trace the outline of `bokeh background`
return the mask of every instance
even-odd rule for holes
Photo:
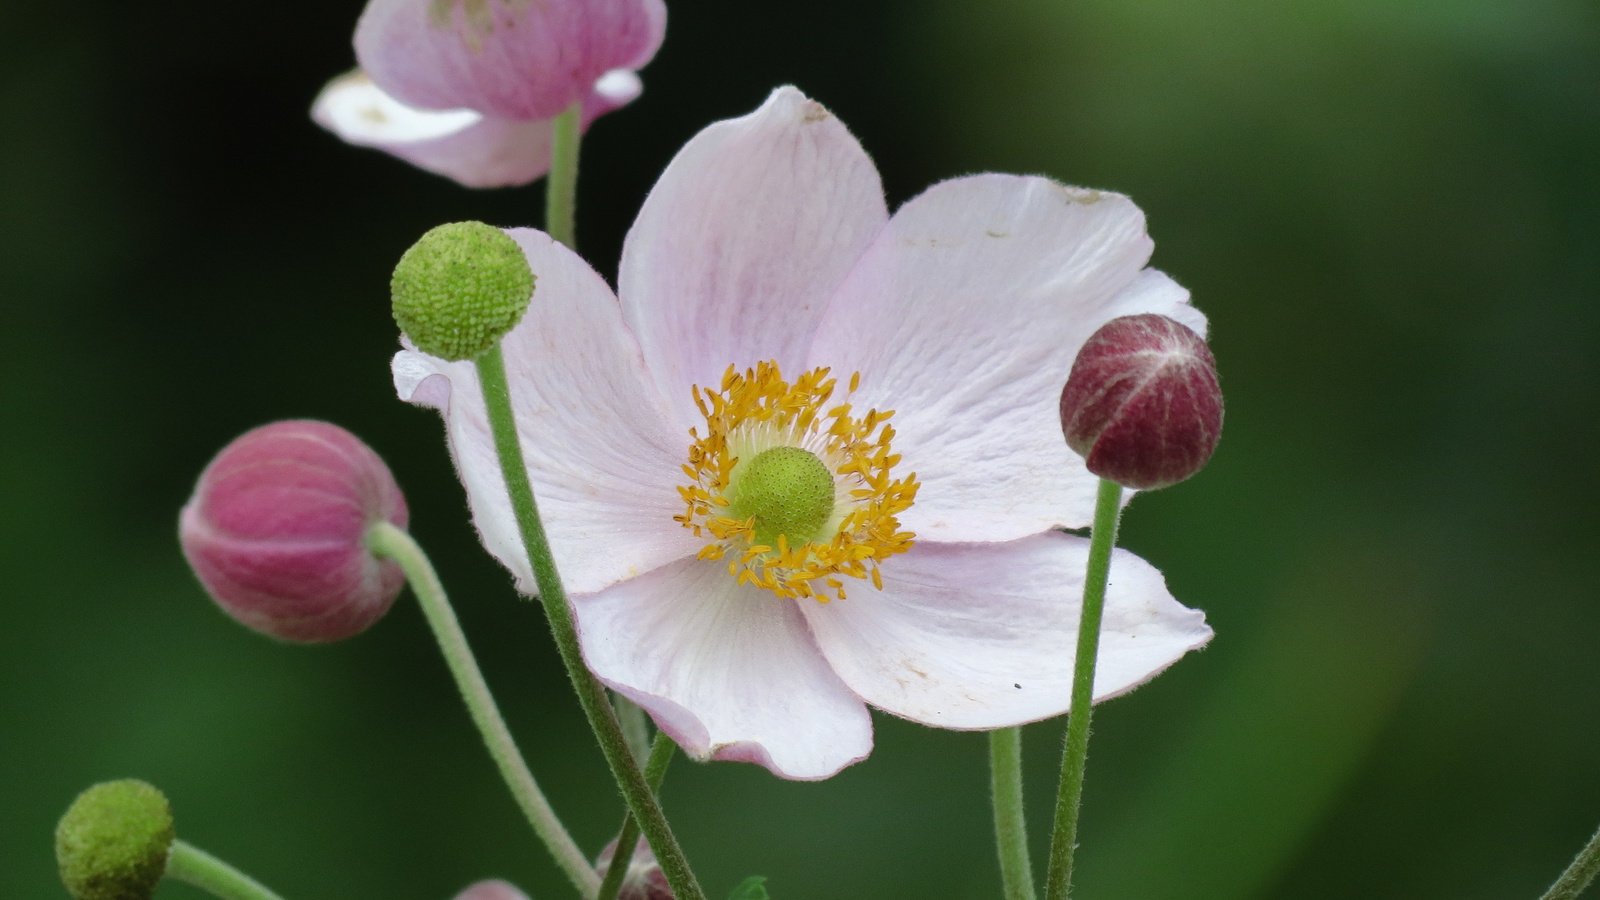
[[[1535,897],[1600,822],[1600,601],[1595,588],[1600,474],[1600,8],[1587,0],[1305,0],[1052,0],[753,3],[673,2],[669,33],[639,102],[591,131],[581,183],[580,246],[610,274],[632,213],[673,151],[705,123],[752,110],[775,84],[793,82],[834,109],[878,160],[893,205],[946,176],[984,170],[1031,172],[1131,194],[1148,213],[1158,266],[1188,286],[1210,318],[1228,400],[1226,435],[1212,467],[1194,481],[1132,505],[1123,543],[1162,567],[1178,597],[1207,611],[1218,635],[1212,647],[1096,716],[1077,882],[1084,898]],[[275,417],[313,416],[344,423],[387,456],[532,765],[584,846],[599,849],[620,813],[538,616],[476,545],[434,415],[396,402],[389,384],[388,270],[416,235],[447,219],[537,224],[541,188],[475,194],[319,132],[305,114],[322,81],[349,66],[357,0],[247,4],[180,2],[0,6],[0,286],[7,364],[0,386],[0,547],[5,589],[0,662],[0,897],[60,897],[50,849],[54,821],[80,788],[107,777],[142,776],[169,792],[182,834],[296,898],[446,898],[475,877],[507,876],[543,900],[570,894],[502,790],[411,601],[358,641],[319,649],[275,645],[230,623],[198,591],[175,547],[175,514],[208,456],[239,432]],[[876,754],[825,784],[786,784],[751,766],[675,764],[665,803],[713,896],[758,872],[781,898],[995,898],[983,735],[935,732],[880,716]],[[1045,847],[1061,722],[1029,727],[1026,744],[1036,859]]]

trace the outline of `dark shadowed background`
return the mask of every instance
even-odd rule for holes
[[[1229,407],[1224,440],[1212,467],[1192,482],[1132,505],[1123,543],[1161,567],[1178,597],[1209,612],[1217,640],[1142,690],[1100,708],[1089,771],[1078,893],[1087,898],[1535,897],[1600,822],[1600,599],[1595,588],[1600,487],[1600,8],[1586,0],[1395,2],[1384,0],[1147,0],[762,4],[677,1],[642,99],[589,133],[580,188],[580,247],[609,276],[633,211],[675,149],[707,122],[751,111],[774,85],[792,82],[834,109],[876,158],[893,205],[938,179],[980,170],[1023,171],[1132,194],[1148,214],[1159,266],[1186,285],[1210,317]],[[206,601],[178,556],[175,517],[203,463],[235,434],[275,417],[324,417],[353,429],[388,458],[532,766],[584,846],[599,849],[621,810],[537,615],[475,543],[435,416],[393,399],[387,273],[411,240],[443,220],[539,224],[541,188],[475,194],[319,132],[305,113],[322,82],[349,66],[357,2],[20,4],[0,8],[0,281],[8,372],[0,379],[4,652],[0,654],[0,897],[60,897],[50,846],[54,822],[78,790],[100,779],[138,775],[170,794],[183,837],[234,862],[291,898],[446,898],[475,877],[507,876],[541,900],[571,895],[501,788],[410,599],[365,637],[326,648],[281,647],[235,626]],[[998,897],[982,735],[936,732],[879,716],[876,753],[825,784],[784,783],[749,765],[676,763],[663,799],[713,897],[760,872],[777,898]],[[1026,747],[1036,856],[1044,851],[1061,722],[1030,726]]]

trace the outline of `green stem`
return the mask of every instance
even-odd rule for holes
[[[483,741],[517,803],[533,829],[582,896],[589,897],[597,890],[600,881],[581,849],[565,829],[528,768],[478,666],[440,580],[423,550],[407,532],[387,522],[380,522],[372,526],[367,535],[368,547],[377,555],[395,560],[405,573]]]
[[[1036,896],[1028,847],[1023,797],[1021,757],[1021,727],[996,729],[989,733],[992,796],[995,830],[1005,900],[1035,900]]]
[[[520,447],[501,350],[498,345],[477,359],[476,364],[498,457],[521,537],[536,581],[536,585],[560,655],[605,758],[633,816],[639,821],[677,900],[704,900],[704,895],[681,848],[624,737],[615,712],[603,688],[584,665],[570,609],[540,519]]]
[[[546,180],[546,231],[553,238],[571,249],[576,249],[575,236],[576,187],[581,136],[580,127],[581,104],[574,104],[554,119],[551,147],[551,165]]]
[[[1576,900],[1600,872],[1600,831],[1597,831],[1587,844],[1578,854],[1566,870],[1543,896],[1540,900]]]
[[[631,814],[625,814],[616,842],[611,864],[600,887],[596,900],[615,900],[624,880],[640,835],[637,822]],[[649,757],[645,767],[645,777],[652,790],[658,792],[668,766],[677,747],[665,734],[658,733],[649,751]]]
[[[620,693],[613,692],[612,699],[620,725],[631,752],[640,765],[645,765],[652,748],[647,718],[643,710]]]
[[[1046,900],[1065,900],[1070,896],[1071,878],[1092,714],[1093,686],[1102,615],[1111,558],[1120,517],[1121,485],[1103,479],[1099,487],[1084,584],[1071,701],[1046,884]]]
[[[180,839],[172,843],[165,873],[165,877],[189,884],[223,900],[283,900],[280,896],[227,863]]]

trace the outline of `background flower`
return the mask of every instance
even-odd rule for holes
[[[876,171],[855,138],[822,106],[785,87],[749,116],[712,125],[690,141],[663,173],[629,234],[619,277],[621,303],[585,263],[538,231],[513,230],[540,282],[529,311],[503,344],[519,428],[551,544],[574,608],[586,661],[600,678],[641,705],[692,755],[757,762],[785,777],[819,779],[868,754],[872,734],[863,702],[924,724],[973,730],[1055,716],[1067,706],[1086,541],[1049,530],[1088,524],[1096,481],[1064,444],[1056,406],[1076,349],[1103,322],[1120,314],[1155,311],[1205,327],[1182,287],[1144,265],[1153,249],[1139,212],[1126,198],[1024,177],[980,175],[937,184],[889,217]],[[892,452],[903,457],[892,478],[915,471],[921,488],[899,522],[918,537],[909,553],[880,560],[881,589],[851,578],[845,600],[784,599],[731,578],[727,562],[697,557],[708,540],[679,523],[690,428],[708,433],[692,388],[719,385],[721,372],[775,359],[790,378],[823,365],[859,389],[818,405],[894,411]],[[534,587],[502,483],[473,367],[406,350],[393,363],[400,397],[440,409],[480,535],[530,594]],[[1175,603],[1152,568],[1125,552],[1114,565],[1096,697],[1125,693],[1211,637],[1202,616]]]
[[[637,98],[642,86],[634,71],[652,59],[664,36],[666,12],[662,0],[558,0],[533,4],[501,0],[370,0],[357,25],[355,47],[361,69],[333,79],[317,98],[311,114],[317,122],[351,144],[377,148],[472,188],[525,184],[548,170],[553,119],[573,104],[582,102],[582,125]]]

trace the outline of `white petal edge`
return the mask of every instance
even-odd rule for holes
[[[858,587],[843,601],[801,606],[824,655],[847,685],[870,704],[892,714],[932,726],[955,729],[993,729],[1048,718],[1068,711],[1088,542],[1075,536],[1051,532],[1011,542],[975,544],[923,544],[883,564],[883,592]],[[1117,549],[1113,558],[1094,686],[1095,702],[1131,691],[1212,638],[1202,612],[1183,607],[1169,595],[1159,572],[1136,555]]]
[[[716,384],[729,364],[742,368],[775,359],[789,377],[795,376],[829,298],[888,218],[878,172],[853,136],[830,112],[792,87],[782,87],[751,115],[710,125],[682,148],[654,186],[626,240],[619,272],[619,291],[626,319],[638,337],[651,373],[686,427],[698,421],[690,388]]]
[[[901,517],[902,525],[929,541],[1011,540],[1054,527],[1085,527],[1091,522],[1097,481],[1065,444],[1059,424],[1059,396],[1078,350],[1093,331],[1112,317],[1153,311],[1193,322],[1187,292],[1156,271],[1142,269],[1152,250],[1141,211],[1122,195],[1068,187],[1043,178],[987,174],[937,184],[898,210],[834,299],[810,353],[809,366],[829,365],[840,375],[861,372],[861,389],[851,398],[858,408],[893,409],[902,472],[916,472],[922,485],[916,504]]]
[[[820,780],[869,755],[872,742],[871,719],[864,705],[827,666],[794,604],[755,587],[738,585],[722,563],[689,558],[591,595],[571,598],[585,661],[599,679],[645,709],[662,729],[695,758],[754,762],[787,779]]]
[[[622,324],[614,297],[604,282],[584,261],[543,233],[528,228],[507,231],[522,247],[537,278],[533,300],[524,318],[503,341],[503,352],[519,436],[553,554],[569,593],[591,592],[696,552],[703,543],[672,519],[684,509],[676,490],[689,441],[687,435],[666,425],[660,398],[645,377],[637,346]],[[438,409],[444,418],[452,457],[466,490],[473,519],[485,547],[516,576],[519,589],[531,595],[536,590],[501,476],[473,363],[447,362],[410,349],[398,353],[392,365],[396,389],[402,400]]]
[[[524,185],[548,173],[554,124],[549,120],[515,120],[487,117],[469,109],[423,110],[408,106],[384,92],[359,70],[333,78],[317,97],[312,108],[312,120],[349,144],[381,150],[424,170],[445,177],[469,188],[490,188]],[[582,111],[585,126],[599,116],[638,98],[643,86],[635,72],[616,69],[599,78]]]

